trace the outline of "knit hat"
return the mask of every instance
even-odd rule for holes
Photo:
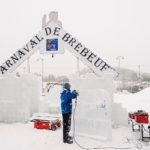
[[[69,83],[64,83],[63,88],[69,90],[70,90],[71,86]]]

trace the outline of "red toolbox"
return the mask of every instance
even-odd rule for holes
[[[148,124],[149,122],[149,117],[148,113],[144,112],[142,112],[135,115],[135,120],[137,123],[141,123]]]
[[[61,127],[61,121],[59,119],[47,120],[43,120],[35,119],[34,122],[34,128],[41,129],[46,129],[55,131],[58,127]]]
[[[48,121],[36,120],[34,122],[34,128],[41,129],[50,129],[49,122]]]

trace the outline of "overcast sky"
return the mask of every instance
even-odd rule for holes
[[[124,60],[121,60],[121,66],[124,67],[133,69],[138,71],[138,65],[142,66],[141,67],[141,71],[146,72],[150,72],[150,0],[11,0],[1,0],[0,9],[0,23],[1,21],[0,30],[0,41],[1,45],[0,52],[0,63],[3,63],[11,55],[25,44],[36,34],[41,30],[42,18],[44,14],[47,14],[51,11],[58,11],[59,15],[59,20],[62,20],[63,28],[70,33],[80,41],[87,47],[89,48],[110,65],[113,66],[117,66],[118,62],[116,59],[117,56],[124,56]],[[68,51],[63,55],[55,56],[53,60],[50,56],[45,56],[45,67],[44,69],[46,74],[48,73],[65,74],[74,72],[76,68],[76,59]],[[31,64],[33,73],[40,70],[41,66],[40,62],[35,62]],[[34,59],[40,55],[35,54]]]

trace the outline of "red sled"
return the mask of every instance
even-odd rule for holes
[[[34,122],[34,128],[41,129],[45,129],[54,131],[59,127],[61,127],[61,121],[59,119],[50,121],[51,120],[43,120],[35,119]]]

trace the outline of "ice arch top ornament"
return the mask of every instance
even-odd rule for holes
[[[42,24],[42,29],[49,25],[50,23],[54,23],[53,22],[61,27],[62,27],[62,22],[58,20],[58,12],[54,11],[53,11],[49,13],[49,21],[48,22],[46,21],[47,17],[47,15],[45,14],[43,15]]]
[[[42,25],[42,30],[32,38],[21,48],[11,55],[4,63],[0,65],[0,75],[4,75],[12,72],[28,58],[36,51],[40,48],[41,49],[45,49],[46,45],[48,53],[63,53],[64,51],[63,50],[65,46],[67,50],[68,50],[76,57],[93,70],[97,75],[101,76],[103,72],[111,72],[116,77],[117,73],[114,68],[113,68],[109,65],[96,54],[77,39],[68,32],[63,29],[61,21],[58,20],[58,13],[56,12],[51,12],[49,15],[49,19],[48,23],[46,20],[46,15],[43,16]]]

